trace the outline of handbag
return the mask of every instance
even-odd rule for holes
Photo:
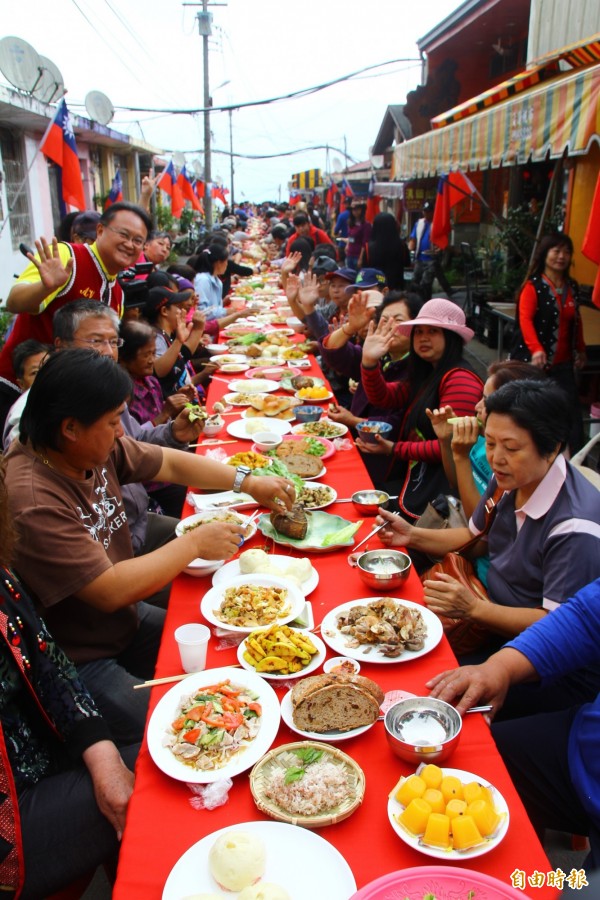
[[[490,602],[486,589],[477,576],[473,564],[463,554],[488,532],[492,524],[499,499],[504,493],[502,489],[497,489],[492,497],[488,498],[485,505],[485,521],[483,531],[470,540],[460,548],[447,554],[421,575],[421,582],[433,579],[438,572],[449,575],[471,591],[482,601]],[[473,652],[486,644],[494,634],[485,626],[468,619],[452,617],[438,614],[446,636],[454,652],[457,657]]]

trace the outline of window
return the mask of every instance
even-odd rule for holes
[[[11,212],[9,219],[13,250],[18,249],[20,242],[32,244],[30,215],[27,183],[21,187],[28,177],[24,163],[21,141],[5,129],[0,129],[0,151],[2,159],[2,167],[6,184],[8,207],[7,215]]]

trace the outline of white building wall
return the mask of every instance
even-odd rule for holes
[[[600,32],[600,3],[596,0],[531,0],[530,21],[527,58],[528,62],[592,35]]]

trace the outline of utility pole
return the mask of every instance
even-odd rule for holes
[[[233,212],[235,206],[234,191],[234,163],[233,148],[232,125],[232,109],[229,109],[229,126],[230,148],[230,197],[231,211]]]
[[[209,38],[212,33],[212,15],[208,10],[208,6],[226,6],[226,3],[218,3],[202,0],[202,12],[198,12],[196,16],[203,46],[203,72],[204,92],[203,96],[204,116],[204,178],[206,186],[206,191],[204,200],[205,218],[206,225],[208,230],[213,226],[213,208],[211,192],[212,181],[211,166],[211,146],[210,109],[212,102],[210,95],[209,76]],[[201,4],[193,3],[183,3],[184,6],[197,6]]]

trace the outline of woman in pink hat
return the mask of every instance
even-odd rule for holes
[[[474,415],[482,390],[482,383],[463,356],[464,346],[473,336],[473,330],[466,326],[464,312],[454,302],[441,298],[434,298],[423,305],[415,319],[404,323],[380,322],[376,328],[372,322],[363,347],[362,366],[362,383],[370,403],[383,408],[400,410],[402,419],[397,442],[388,441],[376,435],[376,444],[367,444],[359,439],[356,444],[362,452],[383,454],[390,457],[388,480],[400,478],[399,509],[412,520],[417,519],[436,495],[450,491],[443,467],[440,444],[426,412],[450,404],[457,415]],[[410,352],[406,379],[388,384],[382,374],[379,361],[387,352],[397,330],[410,335]]]

